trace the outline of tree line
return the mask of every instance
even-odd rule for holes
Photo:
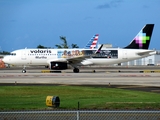
[[[9,55],[10,53],[11,52],[3,51],[1,52],[0,50],[0,55]]]
[[[55,47],[59,49],[68,48],[70,48],[70,47],[67,42],[67,40],[65,36],[60,36],[60,41],[61,39],[62,44],[56,44]],[[37,48],[45,49],[52,48],[50,47],[46,47],[42,45],[38,45]],[[3,55],[9,55],[10,53],[11,52],[3,51],[1,52],[0,50],[0,54]],[[76,44],[71,44],[71,48],[79,48],[80,47]]]

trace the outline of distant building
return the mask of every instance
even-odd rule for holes
[[[138,65],[138,66],[143,65],[147,66],[145,65],[160,65],[160,54],[156,54],[156,55],[149,56],[144,58],[135,60],[122,63],[121,62],[121,66],[134,66]]]
[[[103,44],[103,48],[112,48],[112,44]],[[98,44],[98,46],[99,48],[101,44]]]

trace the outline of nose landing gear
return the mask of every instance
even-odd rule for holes
[[[26,73],[26,66],[24,66],[22,70],[22,73]]]

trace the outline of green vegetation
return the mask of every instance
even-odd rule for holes
[[[0,55],[9,55],[11,53],[6,51],[2,51],[1,50]]]
[[[43,49],[47,49],[49,47],[41,46],[43,45],[38,45],[37,48]]]
[[[47,86],[20,86],[16,85],[18,86],[1,86],[0,89],[0,110],[19,110],[26,109],[24,110],[33,109],[47,109],[46,102],[46,97],[49,96],[59,96],[60,100],[60,107],[57,109],[77,109],[78,103],[79,101],[80,105],[80,109],[160,109],[160,94],[156,93],[143,92],[137,91],[132,91],[120,89],[110,88],[91,87],[75,86],[51,86],[53,85]]]
[[[61,49],[65,48],[69,48],[69,46],[67,42],[67,40],[65,36],[60,36],[60,39],[63,43],[59,45],[59,44],[54,45],[56,46],[56,47]],[[71,47],[74,48],[78,48],[80,47],[76,44],[71,44]]]
[[[62,41],[62,44],[56,44],[55,46],[60,49],[62,49],[67,48],[65,49],[70,48],[67,42],[67,40],[65,36],[60,36],[60,40]],[[38,45],[37,48],[44,49],[48,49],[52,47],[46,47],[42,45]],[[71,48],[78,48],[80,47],[76,44],[71,44]]]

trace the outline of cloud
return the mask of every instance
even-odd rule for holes
[[[98,9],[106,9],[114,7],[118,7],[121,2],[122,4],[123,0],[113,0],[109,2],[102,5],[97,6]]]

